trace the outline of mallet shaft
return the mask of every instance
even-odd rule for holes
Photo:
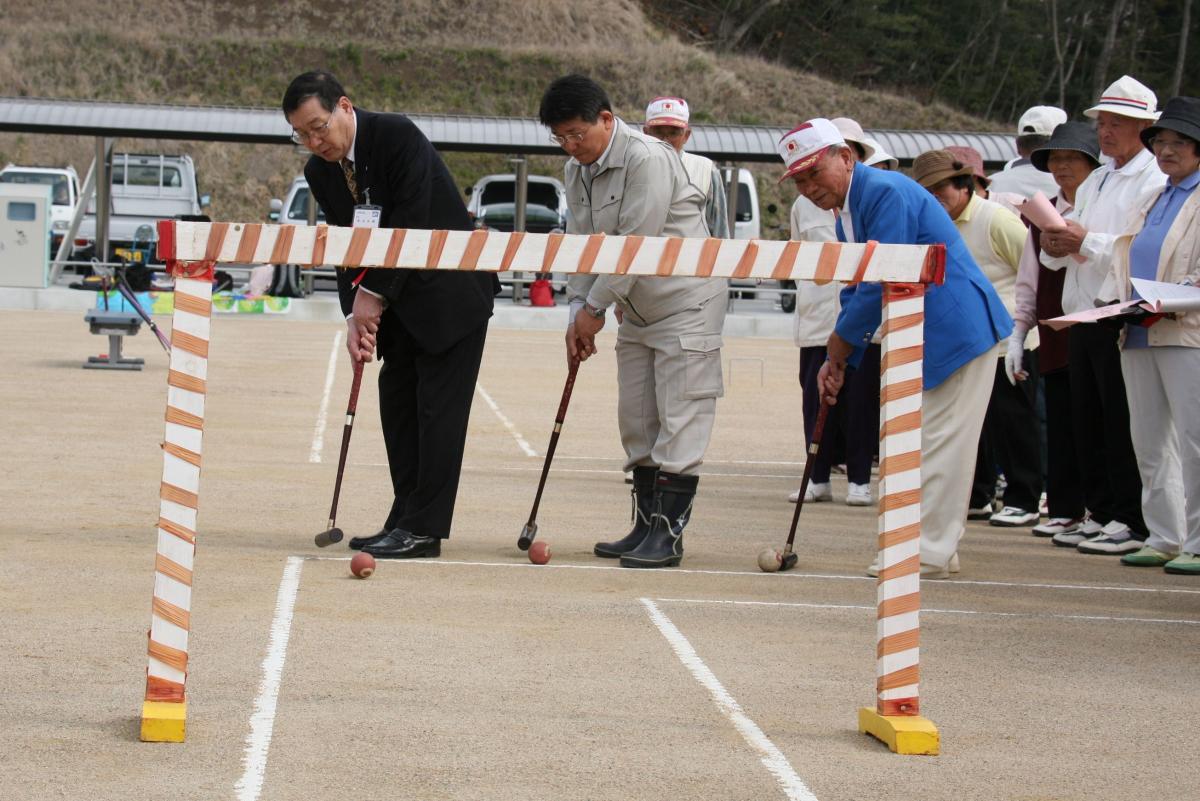
[[[570,360],[568,372],[547,451],[529,518],[518,541],[518,547],[522,550],[528,550],[536,534],[536,518],[551,464],[573,390],[579,365],[579,359]]]

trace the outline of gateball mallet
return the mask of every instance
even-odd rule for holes
[[[335,526],[336,513],[357,404],[363,371],[363,361],[354,361],[353,378],[342,439],[328,529],[318,534],[314,539],[316,545],[322,548],[341,541],[344,536],[343,531]]]
[[[796,504],[787,541],[780,560],[779,571],[786,571],[795,567],[798,562],[798,555],[793,552],[793,548],[799,519],[812,472],[816,458],[819,453],[823,432],[830,406],[822,400],[820,404],[816,420],[814,424],[812,440],[809,445],[798,498]]]
[[[528,521],[524,526],[519,537],[517,545],[520,550],[527,551],[533,543],[537,533],[536,517],[551,464],[575,382],[580,359],[570,359],[568,372],[543,466],[537,490]]]

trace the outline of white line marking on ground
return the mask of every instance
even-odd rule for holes
[[[708,690],[720,711],[726,716],[750,746],[759,753],[761,762],[771,774],[775,776],[787,797],[793,801],[817,801],[816,797],[798,776],[785,756],[742,709],[736,700],[724,687],[699,656],[686,638],[653,601],[642,597],[639,601],[645,606],[652,621],[670,645],[675,654],[698,682]]]
[[[1033,583],[968,581],[964,580],[940,580],[923,583],[922,587],[984,584],[991,586],[1030,589],[1049,589],[1087,591],[1137,592],[1172,594],[1200,594],[1200,590],[1106,585],[1038,584]],[[790,572],[778,573],[767,573],[757,570],[742,571],[680,568],[655,571],[656,576],[696,574],[751,577],[768,580],[791,579],[835,580],[878,583],[876,578],[836,574],[810,574]],[[626,574],[632,574],[629,569],[609,565],[553,564],[539,566],[521,561],[505,562],[495,562],[460,560],[439,559],[411,560],[410,564],[523,568],[619,571]],[[302,558],[317,561],[328,560],[347,561],[352,557],[318,556],[313,555]]]
[[[343,332],[339,329],[335,335],[331,350],[322,398],[314,431],[309,459],[310,463],[320,463],[330,398],[336,372],[336,368]]]
[[[922,606],[920,610],[920,614],[948,614],[1016,618],[1049,619],[1078,621],[1192,625],[1200,627],[1200,620],[1184,619],[1167,619],[1049,613],[1025,613],[935,608]],[[706,604],[749,606],[791,607],[813,609],[862,610],[876,613],[876,606],[790,602],[745,601],[732,600],[710,599],[656,598],[657,601],[669,603]]]
[[[538,454],[523,437],[508,417],[503,413],[495,402],[482,385],[478,381],[475,387],[496,416],[510,433],[516,441],[518,445],[527,456],[536,457]]]
[[[235,786],[238,801],[257,801],[262,790],[281,680],[304,558],[291,555],[287,561],[278,591],[267,654],[262,663],[262,676],[259,692],[250,721],[250,731],[247,735],[244,758],[244,773]]]

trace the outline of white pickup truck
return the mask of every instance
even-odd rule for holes
[[[110,261],[115,255],[127,258],[141,252],[155,253],[151,244],[157,241],[157,220],[200,215],[209,202],[208,196],[199,195],[194,163],[189,156],[114,154],[112,164],[108,252],[106,256]],[[75,238],[74,259],[87,259],[95,255],[96,207],[93,197]]]
[[[56,253],[63,234],[69,227],[79,200],[79,181],[75,169],[70,166],[59,168],[22,166],[10,164],[0,170],[0,183],[49,185],[52,191],[52,203],[49,214],[51,235],[51,254]]]

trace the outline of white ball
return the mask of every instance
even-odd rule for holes
[[[758,556],[758,565],[761,570],[769,573],[779,571],[782,564],[782,555],[777,549],[769,548],[760,552]]]

